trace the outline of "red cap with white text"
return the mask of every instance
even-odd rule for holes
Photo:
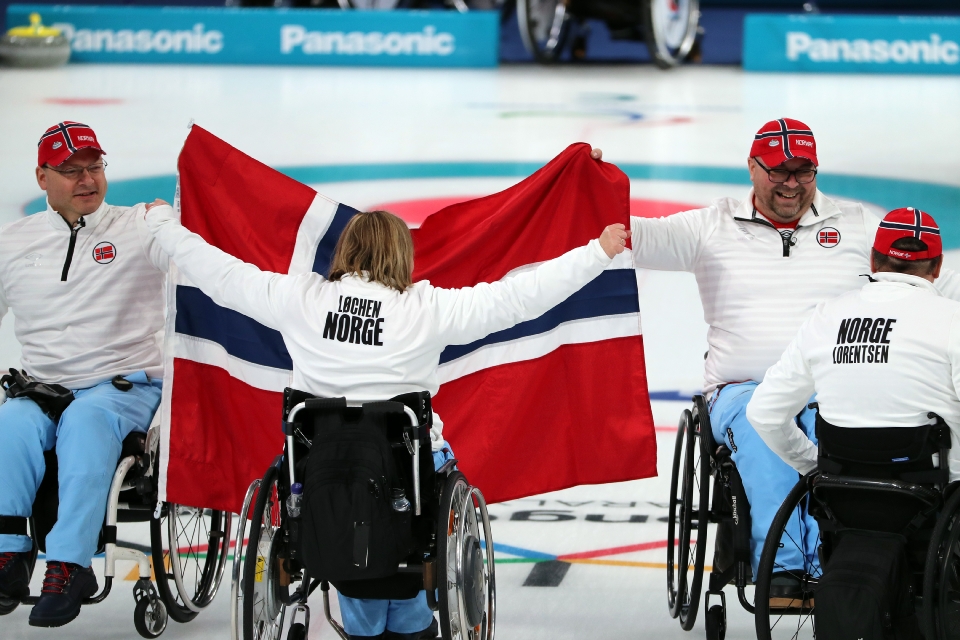
[[[939,227],[933,218],[928,214],[912,207],[895,209],[888,213],[879,224],[873,248],[881,254],[904,260],[912,261],[936,258],[942,254],[942,241]],[[906,251],[891,247],[897,240],[908,237],[916,238],[926,245],[927,249],[919,251]]]
[[[817,167],[816,143],[812,132],[808,126],[797,120],[786,118],[782,118],[767,123],[757,132],[750,153],[750,157],[758,159],[768,168],[772,168],[796,157],[808,159]]]
[[[49,128],[43,135],[38,144],[38,166],[42,167],[46,164],[53,166],[58,166],[79,150],[86,148],[94,148],[102,154],[106,153],[100,146],[95,133],[88,125],[70,121],[65,121]]]

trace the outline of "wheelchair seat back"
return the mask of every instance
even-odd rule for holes
[[[941,502],[939,489],[948,483],[947,452],[950,447],[950,430],[938,415],[935,423],[912,428],[842,428],[828,423],[817,413],[816,428],[819,445],[818,468],[821,473],[812,486],[814,495],[827,509],[835,527],[860,529],[909,535],[917,531],[935,511]]]
[[[311,577],[332,582],[341,592],[364,592],[365,598],[400,591],[412,598],[421,587],[420,574],[398,575],[399,565],[420,563],[433,549],[438,499],[429,437],[432,415],[428,392],[408,394],[387,402],[375,402],[356,407],[348,406],[343,398],[316,398],[290,389],[285,395],[284,414],[288,417],[296,403],[306,403],[289,427],[295,435],[294,449],[295,475],[303,484],[301,518],[300,555]],[[422,511],[418,517],[413,506],[415,492],[412,454],[414,441],[419,442],[419,488]],[[413,426],[404,406],[412,408],[420,424]],[[401,509],[394,508],[394,499],[400,502]]]

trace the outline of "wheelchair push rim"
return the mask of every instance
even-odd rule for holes
[[[221,511],[188,507],[181,505],[169,504],[167,520],[171,563],[178,591],[185,605],[193,611],[198,612],[208,607],[217,594],[227,562],[229,551],[232,515]]]
[[[257,491],[256,499],[250,524],[250,531],[242,566],[242,579],[240,583],[242,622],[242,636],[244,640],[273,640],[280,637],[286,608],[277,596],[279,569],[276,556],[281,509],[278,482],[279,475],[276,466],[271,466],[267,471]]]
[[[517,11],[519,28],[525,48],[532,54],[537,62],[548,64],[556,61],[562,52],[569,34],[570,16],[567,10],[568,0],[517,0]]]
[[[699,0],[643,0],[643,30],[651,56],[658,67],[665,69],[677,66],[689,55],[696,41],[700,14],[699,9]]]
[[[677,430],[671,476],[669,512],[668,519],[667,572],[667,582],[668,610],[672,618],[676,618],[679,614],[679,604],[685,596],[686,580],[686,572],[680,572],[676,563],[678,546],[677,545],[679,531],[677,526],[678,511],[683,500],[683,494],[678,495],[678,489],[682,489],[681,474],[687,422],[692,419],[689,410],[684,410]]]
[[[492,640],[495,632],[495,572],[493,543],[486,505],[481,492],[468,484],[462,473],[454,472],[448,478],[441,497],[438,539],[438,579],[440,626],[443,640]]]
[[[925,563],[923,594],[923,621],[925,637],[934,639],[956,637],[960,634],[955,630],[960,629],[960,490],[954,490],[944,507],[932,534]]]
[[[809,492],[808,477],[800,480],[789,493],[774,518],[764,544],[756,576],[755,605],[755,625],[758,640],[770,640],[816,638],[815,611],[815,588],[822,574],[818,559],[806,557],[803,539],[804,517],[809,507],[809,501],[815,499]],[[799,581],[801,595],[783,606],[772,607],[770,600],[771,579],[775,572],[787,572]],[[778,561],[778,553],[785,549],[797,550],[804,559],[804,569],[787,568]],[[799,541],[786,530],[790,522],[798,520],[801,533]],[[815,543],[816,550],[820,548],[819,531]]]

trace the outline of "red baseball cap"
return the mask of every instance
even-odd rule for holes
[[[939,227],[933,218],[928,214],[912,207],[895,209],[888,213],[880,223],[877,231],[873,248],[880,253],[892,257],[910,261],[930,259],[942,255],[942,242]],[[924,251],[906,251],[893,248],[893,242],[905,237],[912,237],[921,240],[928,248]]]
[[[795,157],[806,158],[817,167],[816,143],[812,132],[808,126],[797,120],[785,118],[767,122],[757,133],[750,151],[750,157],[758,159],[768,168],[773,168]]]
[[[38,144],[38,166],[42,167],[46,164],[53,166],[58,166],[79,150],[85,148],[93,148],[105,155],[105,151],[101,148],[94,132],[88,125],[70,121],[65,121],[49,128],[43,135]]]

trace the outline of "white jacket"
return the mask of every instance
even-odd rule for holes
[[[14,332],[22,347],[21,367],[38,379],[75,389],[88,387],[111,378],[144,370],[151,377],[162,378],[162,360],[158,337],[164,322],[163,280],[168,259],[149,234],[143,222],[142,207],[117,207],[103,203],[95,212],[83,217],[75,233],[61,216],[48,206],[46,211],[6,224],[0,230],[0,318],[11,308],[15,316]]]
[[[286,275],[262,271],[212,246],[179,224],[169,206],[151,208],[146,217],[147,225],[183,274],[218,304],[236,310],[281,333],[293,362],[293,387],[321,396],[334,397],[344,396],[353,401],[381,400],[412,391],[426,390],[435,395],[439,388],[437,369],[442,350],[449,344],[466,344],[524,321],[536,318],[596,278],[611,261],[596,240],[532,269],[494,282],[461,289],[442,289],[421,280],[403,293],[357,276],[347,276],[338,281],[329,281],[318,274]],[[437,419],[432,436],[435,449],[442,445],[441,424]]]
[[[696,276],[706,321],[709,326],[704,391],[710,394],[719,384],[761,379],[767,368],[774,363],[818,303],[863,285],[861,274],[869,274],[870,251],[879,221],[858,203],[832,201],[818,191],[810,209],[802,216],[794,233],[787,238],[754,210],[752,192],[742,203],[730,198],[718,199],[712,206],[654,219],[632,217],[634,259],[638,268],[692,272]],[[821,229],[831,237],[817,242]]]
[[[942,297],[936,287],[927,280],[913,276],[886,272],[873,275],[876,281],[820,305],[787,348],[780,361],[769,369],[747,407],[747,418],[770,448],[803,474],[816,468],[817,448],[791,420],[816,391],[820,414],[827,422],[840,427],[914,427],[931,423],[926,414],[932,411],[941,416],[951,428],[953,444],[950,455],[951,481],[960,478],[960,303]]]

